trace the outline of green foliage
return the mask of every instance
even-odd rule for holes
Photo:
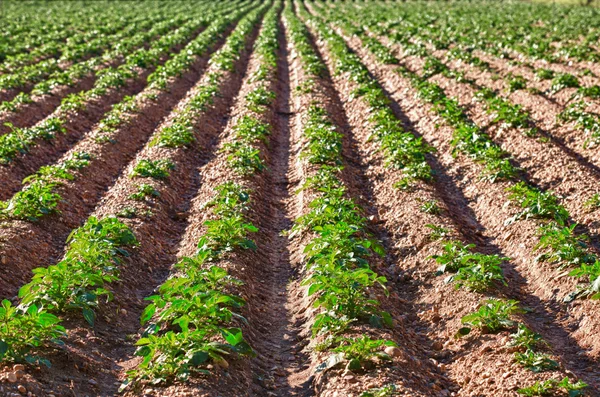
[[[81,153],[75,152],[72,156],[60,164],[51,166],[43,166],[34,174],[24,179],[25,187],[14,195],[11,199],[6,202],[0,202],[0,217],[5,217],[13,219],[19,219],[31,221],[35,221],[47,215],[52,214],[57,212],[57,206],[63,197],[55,190],[66,181],[74,180],[73,170],[80,170],[89,165],[91,158],[87,153]]]
[[[536,76],[541,80],[548,80],[553,79],[555,74],[552,70],[540,68],[535,71]]]
[[[162,128],[158,135],[151,141],[151,146],[157,146],[174,148],[192,145],[191,144],[195,141],[194,130],[190,121],[180,116],[174,123],[169,126]]]
[[[61,109],[66,112],[72,112],[74,113],[85,109],[87,97],[84,91],[78,93],[73,93],[69,95],[62,99],[61,104]]]
[[[240,329],[229,326],[235,321],[245,321],[232,310],[240,308],[245,302],[239,297],[226,292],[232,286],[241,285],[240,281],[229,276],[226,270],[215,265],[202,269],[207,256],[199,255],[195,257],[185,257],[177,264],[177,268],[184,271],[184,275],[168,279],[159,289],[159,294],[146,299],[153,302],[145,308],[141,318],[142,325],[153,320],[144,336],[136,342],[136,355],[143,357],[142,363],[135,369],[128,372],[130,378],[140,380],[150,380],[156,384],[176,379],[185,380],[193,372],[208,372],[200,367],[212,361],[218,363],[223,362],[227,356],[233,353],[252,355],[252,349],[244,340]],[[177,330],[169,330],[173,326]]]
[[[425,157],[426,153],[434,151],[423,140],[403,130],[399,121],[390,107],[389,100],[378,82],[369,75],[369,71],[360,60],[358,56],[349,49],[342,38],[316,18],[310,21],[319,32],[320,36],[325,39],[331,56],[335,59],[335,74],[348,73],[349,78],[357,84],[358,88],[353,92],[353,96],[362,98],[369,107],[369,120],[372,125],[372,134],[379,142],[385,154],[387,165],[402,170],[407,182],[414,180],[422,180],[427,181],[432,178],[432,171]],[[395,59],[387,49],[358,29],[353,33],[360,34],[361,38],[367,41],[369,50],[374,51],[374,55],[386,63],[394,63]]]
[[[519,75],[508,74],[510,75],[507,78],[507,82],[509,90],[509,92],[513,92],[518,90],[525,89],[527,86],[527,81],[523,76]]]
[[[520,182],[506,189],[509,193],[509,199],[523,209],[508,221],[511,222],[521,219],[548,219],[553,220],[560,225],[565,225],[570,217],[568,212],[559,202],[558,198],[550,192],[546,192],[533,187],[524,182]]]
[[[429,236],[430,239],[436,241],[434,240],[439,240],[447,238],[450,234],[450,230],[446,228],[432,224],[427,224],[424,226],[432,230]]]
[[[304,127],[304,135],[309,143],[301,152],[301,156],[308,159],[309,163],[324,165],[338,165],[340,162],[342,147],[341,140],[342,136],[327,117],[324,109],[315,105],[311,105],[308,110],[308,119]]]
[[[430,200],[432,201],[426,201],[420,206],[420,210],[425,213],[435,215],[437,215],[441,213],[441,209],[438,204],[439,203],[435,200]]]
[[[591,136],[591,140],[595,142],[600,142],[600,118],[596,115],[585,110],[587,105],[584,101],[579,101],[570,104],[557,116],[560,121],[567,122],[575,122],[576,126]]]
[[[592,299],[600,299],[600,261],[596,259],[592,264],[582,263],[579,267],[572,270],[569,275],[579,278],[586,277],[589,279],[589,285],[578,288],[580,289],[567,298],[568,301],[576,297],[589,297]]]
[[[390,384],[379,388],[372,388],[362,393],[361,393],[360,397],[391,397],[397,394],[396,392],[397,390],[396,386],[394,384]]]
[[[105,287],[106,283],[118,280],[120,258],[129,254],[124,247],[134,247],[138,245],[136,238],[127,226],[114,217],[99,219],[91,216],[83,226],[73,231],[68,239],[68,248],[63,260],[56,264],[45,268],[37,268],[33,270],[34,276],[31,282],[23,286],[19,291],[21,302],[20,307],[26,310],[32,306],[42,307],[47,311],[54,311],[81,310],[85,319],[93,326],[95,315],[93,309],[98,306],[100,297],[105,296],[110,299],[112,295]]]
[[[143,183],[137,186],[137,191],[134,193],[128,196],[129,199],[138,201],[142,201],[148,197],[159,197],[160,194],[152,185]]]
[[[492,90],[485,88],[477,92],[477,97],[483,99],[487,106],[487,112],[492,113],[494,117],[492,121],[495,123],[501,122],[513,128],[528,128],[525,135],[532,136],[536,132],[535,127],[532,127],[533,123],[529,116],[528,112],[524,111],[520,105],[516,105],[499,96]]]
[[[10,132],[0,136],[0,163],[7,164],[13,160],[17,155],[27,153],[30,147],[34,145],[39,139],[51,140],[55,137],[57,133],[65,133],[66,131],[63,125],[65,120],[55,117],[47,119],[38,125],[28,128],[18,128],[9,123],[5,123],[11,130]]]
[[[24,188],[18,192],[7,202],[0,202],[0,217],[4,217],[31,221],[35,221],[44,216],[56,212],[56,208],[63,197],[55,192],[55,188],[61,184],[58,182],[53,182],[37,180],[29,184]]]
[[[135,165],[132,172],[130,176],[133,178],[136,177],[151,177],[157,179],[166,179],[169,175],[169,171],[175,169],[175,164],[170,160],[166,159],[154,160],[150,160],[142,159]]]
[[[260,149],[254,146],[256,144],[262,141],[264,142],[270,133],[270,126],[250,116],[244,116],[234,127],[234,136],[232,141],[224,145],[222,150],[229,154],[227,159],[232,170],[243,176],[248,176],[261,171],[265,168],[264,162],[260,156]]]
[[[600,194],[598,193],[594,193],[584,204],[588,209],[593,210],[600,208]]]
[[[518,327],[517,332],[511,335],[511,339],[510,345],[528,350],[534,350],[541,345],[546,345],[546,342],[542,339],[541,335],[532,331],[523,324],[519,324]]]
[[[42,363],[50,366],[49,362],[32,354],[51,343],[58,344],[63,342],[59,339],[65,336],[65,328],[60,325],[60,320],[54,315],[49,313],[36,305],[31,305],[25,310],[13,306],[10,301],[6,300],[2,301],[0,309],[0,342],[0,360],[5,361],[26,361],[32,363]]]
[[[515,352],[515,361],[519,364],[532,371],[533,372],[540,372],[554,370],[558,368],[558,363],[550,358],[550,356],[544,353],[535,352],[531,350],[528,350],[523,353],[519,352]]]
[[[379,339],[375,340],[364,334],[363,336],[355,338],[340,338],[336,339],[336,343],[337,347],[333,348],[333,352],[343,355],[343,359],[347,362],[346,368],[354,371],[358,371],[364,368],[368,369],[375,366],[375,360],[382,361],[391,360],[390,356],[381,350],[384,346],[396,346],[395,342]]]
[[[577,96],[582,96],[593,99],[600,99],[600,86],[598,85],[594,85],[590,86],[580,87],[577,91]]]
[[[565,88],[579,88],[580,84],[576,76],[568,73],[561,73],[554,77],[552,81],[551,92],[555,93]]]
[[[235,312],[245,303],[242,298],[229,292],[231,288],[240,285],[240,281],[230,276],[225,269],[213,264],[226,254],[237,249],[255,249],[256,245],[247,237],[248,233],[257,231],[256,227],[246,221],[244,215],[248,201],[248,192],[239,185],[229,182],[216,187],[216,196],[205,206],[211,209],[216,218],[205,222],[206,232],[198,242],[198,250],[194,256],[182,258],[176,265],[178,274],[168,279],[159,289],[158,294],[147,298],[152,303],[146,307],[141,318],[142,324],[150,323],[145,334],[137,343],[136,355],[143,357],[141,364],[128,372],[128,379],[123,388],[132,382],[150,381],[154,384],[186,379],[193,373],[208,373],[205,365],[213,362],[218,365],[227,364],[225,358],[231,354],[254,355],[251,347],[245,342],[241,331],[236,323],[244,323],[245,319]]]
[[[275,93],[266,89],[262,85],[254,90],[247,94],[246,99],[248,108],[257,113],[263,113],[266,107],[271,105],[275,97]]]
[[[467,326],[462,328],[458,331],[457,336],[463,336],[469,334],[472,328],[476,328],[480,329],[485,333],[495,333],[501,330],[513,327],[516,323],[511,318],[512,314],[522,313],[523,311],[519,306],[518,302],[514,300],[504,300],[493,298],[482,301],[480,307],[477,311],[462,317],[461,323]]]
[[[438,275],[447,272],[455,272],[456,274],[449,276],[445,282],[456,282],[456,288],[465,287],[470,290],[480,292],[486,290],[492,285],[494,281],[499,281],[506,285],[500,264],[509,259],[493,255],[488,255],[471,251],[476,247],[472,244],[466,245],[459,241],[451,241],[444,245],[442,254],[432,256],[440,266],[438,269]]]
[[[561,380],[551,379],[545,381],[541,381],[536,382],[531,386],[516,390],[519,394],[530,397],[537,396],[548,396],[553,394],[562,390],[570,397],[584,396],[584,389],[589,386],[582,381],[572,382],[566,377]]]
[[[290,4],[286,2],[284,13],[283,13],[287,28],[289,29],[290,40],[293,45],[295,50],[302,61],[302,68],[309,76],[316,77],[323,76],[326,70],[326,66],[317,54],[311,44],[310,35],[305,25],[300,21],[292,10]]]
[[[549,249],[549,252],[544,253],[537,258],[540,260],[547,261],[559,264],[561,266],[577,266],[583,263],[593,263],[597,258],[589,251],[587,243],[589,236],[582,234],[576,234],[574,230],[578,224],[573,224],[569,226],[561,226],[556,223],[552,222],[545,225],[541,225],[538,232],[540,236],[540,240],[535,249]]]
[[[460,151],[485,165],[483,172],[484,177],[492,182],[504,179],[512,179],[517,175],[518,169],[511,164],[508,154],[492,141],[490,137],[477,126],[469,120],[465,112],[455,99],[448,98],[441,87],[412,74],[412,83],[419,92],[420,97],[434,105],[434,110],[450,124],[454,129],[453,139],[451,143],[456,151]]]

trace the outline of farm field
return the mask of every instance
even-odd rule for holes
[[[412,396],[600,396],[600,10],[592,7],[520,2],[346,1],[305,0],[73,1],[7,1],[1,3],[0,75],[0,396],[276,396],[371,397]]]

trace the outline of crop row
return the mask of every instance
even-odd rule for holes
[[[247,303],[234,289],[243,282],[229,275],[223,262],[235,252],[247,249],[258,249],[249,234],[258,230],[247,218],[252,196],[251,179],[264,169],[260,146],[265,144],[271,128],[264,121],[272,116],[271,105],[275,94],[271,89],[274,82],[277,63],[277,21],[280,5],[266,4],[249,14],[232,34],[222,51],[213,57],[213,65],[229,70],[232,61],[239,56],[249,34],[264,15],[261,30],[252,50],[258,66],[246,78],[245,86],[254,88],[244,97],[238,97],[238,104],[243,102],[243,110],[231,128],[231,136],[210,164],[216,164],[224,160],[230,176],[215,186],[213,196],[202,208],[209,210],[194,254],[181,256],[170,277],[158,290],[158,294],[148,298],[152,303],[144,310],[141,320],[147,329],[137,343],[138,348],[136,354],[143,357],[141,364],[130,372],[124,387],[144,381],[155,384],[173,379],[187,379],[192,373],[207,373],[206,365],[212,363],[227,367],[227,357],[232,354],[241,355],[254,355],[253,350],[244,339],[240,325],[247,323],[238,311]]]
[[[506,178],[505,167],[497,167],[497,163],[495,153],[503,153],[477,126],[470,122],[456,101],[445,97],[441,88],[428,82],[425,78],[413,73],[409,75],[415,87],[424,99],[434,103],[434,109],[455,128],[454,148],[486,164],[486,173],[491,173],[493,181],[500,176]],[[462,241],[449,241],[444,243],[443,254],[433,256],[440,266],[439,274],[450,272],[447,282],[454,282],[458,288],[463,287],[471,291],[486,291],[499,281],[506,283],[500,264],[508,258],[471,252],[475,245],[465,245]],[[548,259],[561,260],[557,256],[564,252],[557,244],[557,233],[563,238],[573,232],[574,226],[566,227],[560,232],[556,231],[566,223],[566,210],[558,205],[555,198],[548,194],[532,188],[521,182],[510,190],[514,193],[510,197],[525,208],[517,217],[526,216],[536,210],[535,203],[546,202],[540,205],[558,223],[542,226],[547,228],[541,238],[540,249],[554,247],[556,255],[547,254]],[[459,336],[469,333],[472,327],[483,328],[485,332],[494,332],[505,327],[515,327],[515,323],[509,319],[511,315],[519,311],[516,301],[506,301],[489,299],[482,302],[478,311],[464,317],[462,321],[466,326],[459,331]],[[520,336],[539,341],[539,335],[535,336],[525,325],[520,324],[514,338],[520,350],[515,355],[516,361],[536,372],[555,369],[557,364],[544,353],[537,352],[534,348],[536,344],[524,343]],[[347,33],[359,35],[366,47],[379,62],[394,64],[399,63],[387,48],[346,21],[343,25]],[[355,65],[346,69],[352,71],[363,68],[367,76],[368,74],[358,57],[349,51],[343,40],[332,31],[328,31],[337,45],[338,52],[346,51],[346,57],[351,59]],[[561,386],[576,393],[586,385],[582,381],[572,385],[568,380],[562,380]],[[449,234],[448,230],[434,225],[430,225],[436,235],[443,238]],[[439,212],[433,202],[423,206],[420,210],[434,214]],[[519,392],[526,394],[540,385],[536,384],[530,388],[524,388]],[[579,246],[576,237],[570,241],[571,246]],[[493,148],[491,159],[486,153]],[[409,74],[405,69],[400,69],[400,73]],[[508,170],[512,169],[512,165],[507,162]],[[517,175],[515,169],[509,177]],[[353,80],[360,81],[357,76],[353,76]],[[338,59],[336,65],[344,64]],[[558,381],[548,388],[558,385]],[[465,131],[469,136],[465,137]]]
[[[105,288],[106,284],[118,281],[120,257],[127,255],[126,247],[134,247],[138,245],[137,240],[129,227],[114,215],[100,218],[90,217],[83,226],[72,232],[68,239],[69,245],[65,258],[55,265],[44,268],[34,269],[34,279],[19,291],[20,305],[15,308],[5,301],[7,326],[3,330],[2,339],[5,343],[3,358],[8,359],[25,359],[31,362],[46,362],[32,353],[49,342],[58,342],[58,338],[64,336],[64,328],[60,325],[60,321],[53,313],[63,313],[69,310],[81,310],[85,319],[93,325],[95,317],[95,309],[100,305],[102,296],[111,297],[111,292]],[[215,22],[214,30],[207,30],[202,40],[192,43],[190,47],[197,46],[196,51],[202,52],[212,43],[228,23],[227,19]],[[80,168],[89,165],[90,159],[80,156],[62,165],[65,169]],[[164,80],[180,73],[189,63],[178,61],[181,69],[165,67],[168,72],[161,75]],[[22,323],[29,324],[28,333],[19,333],[18,329]],[[233,21],[243,12],[244,8],[228,16],[229,21]],[[193,54],[184,53],[186,57],[193,57]],[[143,172],[136,167],[134,173],[138,171]],[[159,165],[154,169],[161,169]]]
[[[290,6],[284,14],[290,40],[300,59],[300,66],[303,70],[298,80],[297,101],[303,104],[298,118],[302,129],[300,158],[306,170],[296,194],[311,197],[305,204],[306,209],[295,220],[289,236],[303,247],[303,267],[301,285],[306,288],[306,294],[316,311],[309,319],[313,347],[319,361],[315,372],[324,374],[337,367],[344,367],[347,372],[361,373],[389,363],[400,351],[388,332],[394,323],[390,313],[382,308],[382,301],[388,294],[386,278],[377,272],[381,256],[386,255],[381,242],[370,233],[370,223],[347,183],[350,171],[346,169],[345,137],[331,113],[332,106],[320,99],[332,93],[326,89],[327,67],[312,47],[312,34],[298,17],[293,14]],[[393,127],[395,123],[389,123],[390,114],[377,108],[369,118],[381,131],[377,138],[385,142],[385,131],[381,124],[387,121],[391,133],[403,139],[394,146],[387,146],[385,152],[392,166],[403,169],[407,179],[412,181],[418,169],[423,169],[424,157],[415,150],[407,151],[406,147],[419,147],[421,142]],[[309,18],[302,4],[294,3],[299,15],[314,27],[316,22]],[[327,383],[321,382],[317,389],[327,389]]]
[[[409,78],[419,93],[422,99],[433,104],[435,111],[450,125],[454,127],[454,139],[452,143],[456,150],[484,163],[484,173],[492,182],[499,179],[516,180],[515,185],[507,189],[510,194],[508,198],[522,208],[522,212],[515,215],[509,222],[521,219],[549,219],[551,223],[543,222],[538,230],[540,242],[536,248],[547,251],[540,259],[555,263],[561,267],[568,266],[576,267],[571,274],[577,277],[588,277],[590,284],[586,287],[581,288],[571,296],[595,296],[599,292],[596,284],[599,274],[600,264],[595,256],[584,244],[590,237],[575,232],[576,225],[570,221],[571,216],[552,193],[543,191],[530,185],[525,181],[518,181],[524,174],[513,166],[509,159],[509,154],[503,151],[483,130],[472,122],[456,99],[447,97],[443,89],[438,85],[427,80],[432,76],[445,70],[444,65],[434,58],[428,58],[421,76],[404,68],[399,68],[398,72],[403,74]],[[525,114],[519,114],[513,105],[502,100],[489,91],[484,91],[481,96],[489,105],[492,111],[496,111],[498,120],[509,123],[521,123]],[[386,57],[377,56],[378,62],[395,64],[399,61],[376,39],[354,28],[351,33],[357,34],[368,43],[367,48],[375,54],[387,53]],[[507,109],[506,113],[497,111]]]
[[[115,37],[107,36],[106,45],[97,55],[81,62],[75,63],[66,68],[57,70],[42,79],[34,85],[29,93],[21,92],[11,100],[2,102],[0,109],[9,112],[21,111],[21,107],[34,101],[54,90],[73,86],[86,77],[91,77],[95,78],[101,76],[108,67],[114,66],[137,49],[144,47],[147,42],[153,40],[185,22],[185,18],[177,18],[166,21],[161,21],[162,16],[158,17],[146,16],[140,23],[131,25],[126,32],[121,33],[124,37]],[[17,77],[22,85],[31,82],[25,74]],[[40,69],[38,65],[33,65],[36,70]]]

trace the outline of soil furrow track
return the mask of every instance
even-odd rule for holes
[[[120,102],[125,96],[138,94],[148,85],[147,78],[154,71],[155,67],[145,69],[140,69],[136,77],[127,82],[124,86],[118,89],[108,89],[105,95],[94,97],[88,101],[84,109],[73,112],[65,112],[60,108],[36,125],[40,125],[47,120],[58,118],[65,118],[63,125],[65,132],[56,132],[54,137],[39,141],[24,154],[20,154],[9,163],[5,165],[0,165],[0,179],[4,182],[0,192],[0,199],[5,199],[17,191],[21,181],[24,177],[34,172],[41,166],[55,161],[59,158],[70,148],[90,132],[94,126],[114,104]],[[162,57],[159,65],[164,64],[172,55],[177,53],[198,34],[199,29],[189,40],[172,48],[170,53]]]
[[[176,261],[177,249],[188,222],[187,217],[191,202],[201,183],[200,168],[210,160],[218,142],[218,136],[229,116],[230,107],[240,87],[252,45],[258,33],[256,28],[248,37],[241,57],[234,62],[233,70],[223,72],[218,96],[214,97],[214,103],[201,112],[194,121],[194,133],[196,140],[191,146],[172,149],[158,146],[147,146],[138,153],[122,175],[105,195],[93,214],[100,218],[122,213],[125,208],[134,208],[138,211],[133,217],[123,218],[141,244],[139,248],[131,252],[121,270],[120,281],[110,286],[115,300],[100,307],[95,325],[91,330],[77,314],[64,322],[69,332],[64,348],[47,357],[53,362],[52,370],[43,369],[34,376],[41,386],[51,382],[54,394],[68,395],[71,383],[76,395],[85,394],[106,396],[115,394],[126,370],[130,369],[139,360],[132,355],[135,349],[131,337],[139,332],[139,318],[146,303],[144,299],[167,277],[170,265]],[[128,197],[137,191],[139,179],[129,177],[134,165],[142,159],[153,160],[169,159],[176,165],[166,180],[149,180],[160,195],[150,200],[138,203]],[[203,86],[211,81],[210,73],[219,69],[210,67],[199,82],[177,106],[177,110],[163,121],[156,133],[170,125],[177,113]]]
[[[86,153],[92,156],[90,164],[79,172],[73,180],[66,182],[56,191],[63,197],[57,208],[58,213],[34,222],[23,220],[4,221],[0,234],[0,255],[8,266],[0,270],[0,286],[1,296],[13,296],[19,287],[28,276],[32,267],[45,266],[56,261],[62,254],[66,238],[71,230],[81,225],[94,209],[103,195],[117,179],[125,167],[145,144],[158,126],[201,77],[211,53],[221,47],[225,39],[221,38],[206,54],[196,60],[186,73],[171,82],[166,90],[145,89],[134,98],[137,108],[126,122],[111,134],[109,142],[97,139],[103,135],[97,126],[62,156],[58,164],[70,158],[76,153]],[[230,27],[223,35],[225,38],[234,27]]]
[[[161,36],[157,36],[149,37],[148,40],[140,45],[132,47],[126,52],[120,51],[115,59],[108,60],[104,62],[100,62],[89,72],[83,76],[72,81],[72,84],[58,84],[46,93],[35,93],[29,97],[30,102],[18,104],[14,110],[6,110],[0,112],[0,134],[3,134],[11,130],[5,123],[9,123],[16,127],[20,128],[29,127],[42,120],[50,114],[60,105],[62,100],[69,95],[93,88],[95,82],[98,76],[105,69],[117,67],[125,62],[125,57],[139,48],[149,48],[149,41],[156,40]],[[174,22],[167,31],[172,31],[178,28],[178,24]],[[114,46],[117,47],[119,43],[118,40]],[[101,56],[107,54],[102,54],[97,57],[103,59]],[[47,79],[42,83],[47,84]],[[162,34],[168,34],[166,31]],[[137,33],[141,35],[145,33]]]
[[[291,92],[290,47],[281,21],[279,27],[279,59],[276,84],[272,86],[277,96],[272,108],[269,122],[273,130],[266,153],[268,172],[260,180],[252,183],[256,188],[256,202],[260,204],[256,210],[255,221],[259,228],[257,242],[263,253],[266,274],[261,274],[258,268],[255,276],[255,284],[269,286],[263,290],[257,287],[257,294],[262,296],[259,306],[256,310],[258,318],[251,334],[255,341],[255,349],[260,354],[254,365],[253,371],[259,376],[253,391],[256,396],[305,396],[309,391],[298,375],[307,367],[308,355],[302,351],[303,341],[299,334],[300,330],[292,315],[296,302],[293,296],[291,282],[296,271],[292,268],[287,236],[282,233],[290,229],[294,215],[289,205],[293,192],[290,180],[291,164],[291,119],[293,115],[291,107]]]
[[[480,234],[479,245],[493,252],[500,253],[512,258],[510,265],[504,268],[510,286],[502,291],[505,295],[521,300],[524,306],[531,307],[533,312],[525,317],[528,323],[554,347],[553,352],[560,357],[566,368],[596,387],[600,384],[591,371],[595,359],[586,356],[587,350],[593,342],[589,336],[595,320],[584,312],[592,309],[592,302],[584,301],[568,306],[560,303],[561,296],[556,289],[559,283],[568,284],[564,291],[571,291],[575,288],[573,280],[562,278],[558,280],[552,275],[557,272],[549,264],[536,263],[533,248],[537,243],[535,222],[529,221],[520,221],[508,226],[504,226],[504,220],[511,216],[512,211],[505,206],[506,196],[505,189],[510,184],[502,182],[491,183],[479,179],[480,167],[461,156],[455,159],[450,143],[453,131],[449,128],[435,128],[439,123],[430,106],[420,102],[409,81],[395,72],[396,66],[378,64],[362,47],[357,37],[346,41],[362,58],[369,69],[387,91],[394,102],[406,115],[409,122],[417,127],[424,138],[438,150],[438,158],[443,171],[438,179],[439,195],[444,201],[452,218],[460,231],[471,229],[466,236]],[[585,325],[588,331],[573,332],[579,327]]]
[[[315,47],[328,68],[324,77],[313,86],[317,96],[301,98],[299,109],[306,109],[312,100],[325,108],[339,130],[344,136],[343,146],[344,170],[340,176],[348,190],[348,194],[362,207],[369,222],[369,231],[377,240],[381,241],[387,254],[383,260],[376,260],[372,269],[388,279],[389,297],[378,296],[384,310],[388,311],[394,320],[394,328],[377,330],[377,337],[397,341],[400,352],[389,366],[383,366],[376,371],[369,371],[362,373],[330,370],[324,373],[318,373],[313,382],[317,395],[332,395],[349,392],[356,396],[369,389],[394,384],[401,395],[449,395],[449,389],[455,389],[450,379],[442,373],[435,363],[430,360],[429,352],[433,342],[423,331],[425,327],[414,314],[415,308],[412,303],[405,299],[403,292],[394,282],[390,283],[394,278],[393,267],[400,259],[397,248],[381,218],[382,213],[374,194],[370,170],[361,157],[362,142],[358,141],[357,137],[370,134],[370,123],[366,117],[365,108],[357,104],[357,99],[352,99],[352,92],[355,86],[344,74],[336,74],[334,61],[322,41],[313,36]],[[317,353],[313,359],[313,366],[321,363],[327,357]],[[302,243],[295,252],[302,252]],[[305,197],[304,206],[310,202]],[[302,311],[310,312],[305,306]],[[310,167],[305,173],[310,173]]]

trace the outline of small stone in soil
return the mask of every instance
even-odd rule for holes
[[[398,348],[393,346],[389,346],[385,348],[385,353],[393,357],[399,357],[402,355],[402,351]]]

